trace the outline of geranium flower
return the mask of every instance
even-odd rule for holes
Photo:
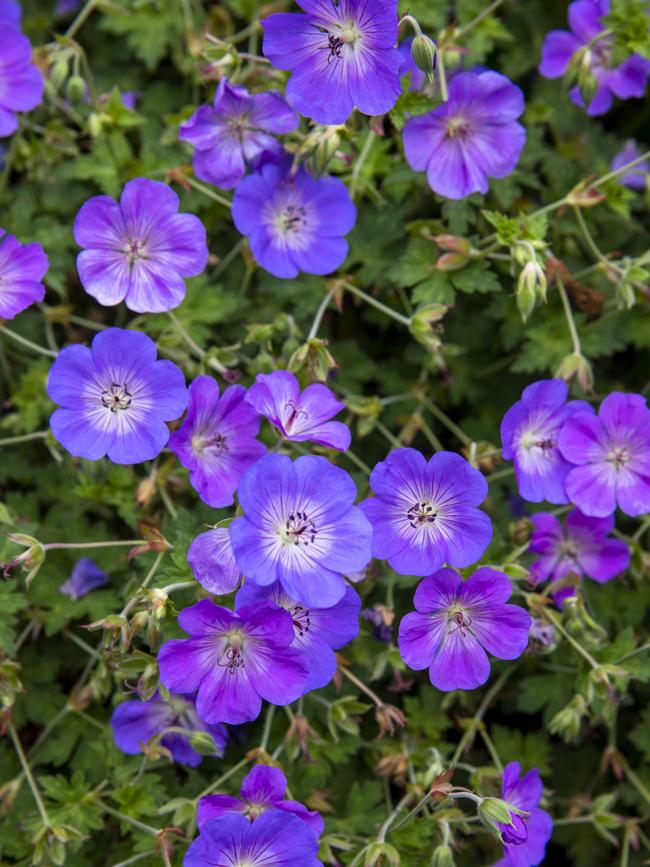
[[[429,669],[430,682],[440,690],[473,689],[482,685],[489,677],[490,665],[486,651],[497,658],[511,660],[520,656],[527,646],[531,617],[522,607],[505,604],[512,594],[512,584],[506,575],[488,567],[481,567],[464,582],[455,570],[445,568],[426,578],[418,585],[414,597],[415,611],[406,615],[400,623],[398,643],[401,656],[407,665],[415,670]]]
[[[343,182],[336,178],[312,178],[304,167],[299,168],[295,175],[291,175],[289,162],[266,162],[257,172],[248,176],[239,184],[232,201],[232,217],[238,231],[247,236],[253,254],[260,265],[276,277],[294,278],[302,271],[313,274],[326,275],[336,270],[346,258],[349,246],[344,237],[353,227],[356,221],[356,209]]]
[[[36,302],[43,302],[45,295],[45,287],[41,281],[48,269],[48,258],[40,244],[35,242],[24,245],[20,244],[14,236],[7,234],[0,227],[0,319],[10,320]]]
[[[171,690],[183,694],[196,694],[196,709],[203,722],[238,724],[256,719],[260,712],[263,699],[278,705],[287,705],[302,695],[307,672],[298,652],[289,646],[293,643],[294,633],[291,618],[286,611],[263,602],[242,608],[236,614],[205,599],[181,611],[178,616],[178,624],[191,638],[170,640],[163,644],[158,655],[161,682]]]
[[[287,779],[280,769],[264,765],[255,765],[244,778],[241,785],[241,798],[220,794],[205,796],[199,800],[197,811],[197,824],[200,831],[209,820],[233,813],[245,815],[252,822],[268,811],[274,809],[281,810],[294,815],[307,824],[317,839],[323,831],[324,821],[318,812],[309,810],[302,804],[293,800],[286,800]]]
[[[336,672],[337,663],[334,651],[341,648],[355,639],[359,632],[360,597],[352,587],[347,586],[341,600],[331,607],[309,607],[289,596],[278,582],[262,588],[252,582],[246,582],[237,595],[235,602],[236,609],[265,599],[290,613],[294,630],[294,640],[292,646],[299,651],[308,671],[304,689],[305,693],[324,687],[331,681]]]
[[[277,68],[292,71],[286,90],[287,99],[295,110],[321,124],[344,124],[354,107],[366,115],[379,115],[391,110],[401,92],[399,75],[401,59],[396,47],[398,31],[397,0],[299,0],[298,4],[307,14],[280,13],[271,15],[262,21],[264,27],[263,52]]]
[[[192,747],[190,739],[192,732],[208,732],[214,740],[216,749],[215,756],[222,756],[227,742],[227,735],[225,727],[221,725],[207,725],[201,721],[192,702],[180,696],[170,695],[169,700],[164,700],[157,691],[152,698],[146,701],[132,700],[120,704],[114,711],[111,718],[111,724],[115,743],[125,754],[134,755],[142,752],[142,745],[171,728],[181,728],[187,730],[187,735],[176,732],[167,732],[160,740],[161,745],[169,750],[175,762],[193,767],[198,766],[204,757]]]
[[[554,504],[563,504],[569,502],[563,485],[571,466],[558,450],[558,439],[563,423],[575,413],[593,413],[591,406],[583,401],[567,401],[568,387],[560,378],[533,383],[525,388],[520,399],[505,414],[501,424],[502,454],[505,460],[513,460],[520,496],[531,502],[540,502],[544,500]]]
[[[32,47],[28,38],[18,30],[20,22],[20,5],[5,1],[0,8],[0,137],[5,137],[14,133],[18,128],[17,112],[29,111],[37,107],[42,101],[44,82],[41,72],[31,61]]]
[[[50,425],[54,436],[73,456],[96,460],[106,455],[116,463],[131,464],[153,459],[161,452],[169,439],[169,430],[165,422],[178,418],[187,404],[187,391],[182,371],[169,360],[157,360],[157,345],[145,334],[111,327],[96,335],[91,348],[78,344],[67,347],[61,351],[51,367],[47,387],[49,397],[60,406],[51,416]]]
[[[610,12],[610,0],[577,0],[568,6],[568,20],[571,31],[555,30],[547,34],[542,49],[542,58],[539,68],[540,75],[550,79],[560,78],[565,74],[576,52],[583,50],[587,53],[584,58],[596,83],[596,90],[587,108],[587,113],[592,116],[602,115],[611,108],[615,95],[623,100],[643,96],[650,73],[650,61],[634,53],[621,64],[614,66],[614,37],[609,33],[597,38],[607,28],[602,19]],[[575,86],[570,92],[571,100],[581,106],[585,106],[579,86]]]
[[[618,506],[626,515],[637,516],[650,512],[650,411],[645,398],[640,395],[612,392],[602,402],[598,414],[581,412],[568,419],[560,432],[559,447],[563,457],[573,466],[567,476],[565,485],[568,497],[585,515],[604,518],[612,514]]]
[[[185,855],[183,863],[184,867],[217,867],[235,865],[246,867],[323,867],[322,862],[317,859],[318,849],[317,839],[306,823],[282,810],[274,809],[266,812],[252,823],[244,816],[234,813],[221,816],[204,824],[198,837],[190,846]]]
[[[541,799],[543,790],[542,783],[538,769],[534,768],[522,776],[520,762],[511,762],[504,769],[502,779],[502,799],[523,813],[511,811],[512,825],[501,824],[499,828],[504,846],[504,854],[494,867],[533,867],[542,863],[545,855],[546,845],[552,835],[553,823],[551,816],[538,806]]]
[[[190,142],[195,149],[193,160],[194,171],[197,177],[224,189],[236,187],[244,176],[247,167],[252,167],[263,153],[282,155],[283,147],[272,135],[292,132],[298,125],[298,118],[280,94],[272,91],[251,95],[246,88],[231,84],[224,76],[218,84],[213,106],[203,105],[186,121],[179,128],[179,139]]]
[[[230,539],[230,532],[228,527],[221,527],[209,530],[197,536],[189,546],[187,558],[195,578],[208,592],[217,595],[224,595],[234,591],[241,577],[241,573],[236,563]]]
[[[179,198],[173,190],[164,183],[137,177],[124,186],[119,203],[105,195],[94,197],[85,202],[75,218],[73,233],[76,243],[85,250],[76,258],[79,275],[83,288],[103,306],[112,306],[124,301],[129,309],[139,313],[168,311],[178,306],[186,295],[185,279],[203,273],[208,259],[205,228],[199,219],[191,214],[178,214]]]
[[[86,557],[81,559],[76,562],[68,579],[60,585],[59,592],[70,597],[74,600],[81,598],[94,590],[106,585],[109,579],[107,573],[98,566],[94,560]]]
[[[491,540],[492,531],[490,519],[477,508],[487,495],[488,486],[482,474],[459,455],[448,452],[438,452],[428,462],[420,452],[411,448],[401,448],[394,451],[374,468],[370,477],[370,485],[376,496],[363,502],[359,505],[373,526],[373,557],[388,560],[389,566],[401,574],[424,575],[432,573],[446,562],[453,566],[466,567],[477,561]]]
[[[648,176],[650,173],[650,164],[646,159],[634,167],[618,176],[618,182],[631,189],[636,190],[642,190],[646,189]],[[616,154],[611,163],[611,169],[616,170],[628,164],[641,157],[641,151],[637,143],[632,139],[628,139],[622,149]]]
[[[203,375],[196,378],[189,387],[187,414],[180,428],[170,435],[169,447],[190,472],[190,482],[204,502],[215,508],[231,505],[242,474],[266,452],[266,447],[255,438],[259,431],[260,415],[245,401],[246,391],[241,385],[229,386],[220,396],[218,383],[211,377]]]
[[[449,83],[449,99],[429,113],[411,118],[404,127],[403,136],[406,160],[415,171],[426,171],[429,185],[434,192],[451,199],[461,199],[475,192],[488,193],[490,177],[501,178],[510,174],[516,166],[526,140],[526,130],[517,121],[524,109],[524,99],[521,90],[503,75],[490,71],[458,73]]]
[[[357,490],[349,474],[322,457],[304,456],[293,462],[288,456],[268,454],[243,475],[238,491],[239,501],[245,515],[235,518],[230,528],[232,544],[238,566],[247,579],[265,587],[277,581],[291,598],[309,606],[324,608],[333,606],[342,599],[347,587],[342,575],[362,570],[370,560],[372,529],[360,508],[353,505]]]
[[[345,404],[337,399],[330,389],[319,383],[310,384],[302,393],[297,379],[290,371],[277,370],[269,374],[257,374],[256,382],[246,393],[246,402],[271,421],[285,439],[296,441],[310,441],[344,451],[349,447],[351,439],[350,430],[344,423],[329,420],[345,408]]]

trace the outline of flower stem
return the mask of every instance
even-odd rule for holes
[[[0,439],[0,447],[10,445],[46,438],[49,431],[40,431],[38,432],[10,437]]]
[[[127,546],[131,547],[144,543],[142,538],[137,540],[120,540],[110,541],[88,542],[56,543],[46,543],[42,546],[44,551],[63,549],[86,549]]]
[[[514,671],[517,666],[513,666],[502,673],[501,675],[486,694],[474,716],[470,725],[465,731],[458,744],[451,760],[451,765],[456,765],[462,754],[466,746],[474,735],[490,705],[493,700],[505,684]]]
[[[54,351],[41,346],[33,342],[2,325],[0,325],[0,332],[13,340],[37,353],[53,358],[57,357],[58,353]]]
[[[19,739],[12,723],[8,723],[8,730],[21,765],[26,779],[32,792],[33,797],[44,825],[50,827],[51,823],[46,809],[31,771],[30,766]]]
[[[260,744],[260,750],[266,752],[267,750],[271,729],[275,711],[275,705],[269,704],[266,713],[262,738]]]
[[[102,801],[97,800],[96,802],[97,806],[105,812],[124,822],[132,825],[142,831],[157,837],[159,832],[159,831],[151,826],[145,824],[134,818],[120,812],[107,805]]]
[[[349,680],[353,683],[372,700],[375,705],[379,708],[384,707],[384,702],[362,681],[355,675],[345,667],[339,665],[339,671]]]
[[[459,41],[486,18],[492,14],[502,5],[505,0],[492,0],[494,1],[466,25],[454,33],[454,39]]]
[[[434,403],[425,397],[420,395],[419,400],[431,413],[436,418],[453,434],[466,446],[470,444],[472,440],[455,422]]]
[[[231,201],[225,197],[215,192],[205,185],[188,176],[185,180],[189,185],[207,197],[230,209],[232,205]]]
[[[410,329],[411,321],[408,317],[404,316],[366,293],[352,284],[345,282],[343,285],[345,289],[358,297],[366,303]]]
[[[597,669],[601,666],[596,659],[566,630],[558,617],[553,612],[548,609],[544,609],[542,616],[549,620],[560,633],[589,664],[593,669]]]
[[[88,1],[70,25],[64,34],[67,38],[72,39],[97,7],[99,0],[88,0]]]
[[[207,353],[191,336],[173,312],[168,311],[168,316],[175,328],[188,346],[201,360],[205,359]],[[227,373],[227,368],[212,357],[207,364],[223,376]]]
[[[573,345],[573,348],[576,355],[582,355],[581,345],[567,293],[562,280],[558,277],[556,280],[558,291],[561,299]]]
[[[335,284],[325,296],[318,308],[308,334],[307,337],[307,341],[314,339],[317,335],[322,319],[329,304],[334,294],[339,287]]]
[[[359,176],[365,162],[375,142],[376,136],[372,129],[369,129],[365,140],[361,150],[355,162],[352,172],[350,185],[349,189],[352,200],[355,199],[359,183]]]
[[[215,791],[225,782],[239,771],[248,765],[249,759],[245,758],[228,770],[225,774],[220,777],[213,783],[201,792],[195,799],[196,803],[201,798]]]

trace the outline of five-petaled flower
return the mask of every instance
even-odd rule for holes
[[[256,382],[246,393],[246,401],[260,413],[271,421],[285,439],[296,441],[310,441],[343,451],[349,447],[351,439],[350,430],[344,423],[329,420],[345,408],[345,404],[337,399],[329,388],[320,383],[313,383],[301,392],[297,378],[290,371],[277,370],[270,374],[257,374]]]
[[[0,138],[12,135],[18,128],[17,112],[31,111],[41,103],[44,87],[43,77],[39,69],[31,62],[32,48],[28,38],[19,31],[21,12],[20,5],[12,2],[4,2],[0,7]]]
[[[245,400],[246,390],[240,385],[229,386],[220,396],[218,383],[210,376],[203,375],[196,378],[189,387],[187,414],[180,428],[170,435],[169,447],[190,472],[190,481],[203,501],[215,508],[231,505],[242,474],[266,452],[266,447],[256,439],[259,430],[260,416]]]
[[[396,47],[398,31],[397,0],[298,0],[298,4],[307,14],[280,13],[271,15],[262,22],[264,27],[263,52],[277,68],[292,71],[286,90],[287,99],[295,110],[321,124],[344,124],[355,106],[364,114],[381,115],[392,108],[401,92],[400,77],[401,57]]]
[[[490,518],[477,508],[487,495],[488,486],[483,475],[458,454],[438,451],[428,462],[420,452],[411,448],[401,448],[394,451],[373,469],[369,480],[376,497],[363,501],[360,505],[373,527],[373,556],[386,560],[393,569],[401,574],[425,576],[435,571],[445,562],[458,567],[466,567],[477,561],[491,540],[492,531]]]
[[[473,689],[482,685],[489,677],[490,665],[486,651],[500,659],[512,660],[520,656],[527,646],[531,618],[527,611],[518,606],[506,604],[512,593],[512,584],[506,575],[488,567],[481,567],[464,582],[455,570],[445,568],[426,578],[418,585],[414,597],[415,611],[406,615],[400,623],[398,644],[401,656],[407,665],[416,670],[428,668],[431,683],[440,690]]]
[[[489,186],[488,177],[502,178],[514,171],[526,139],[526,130],[517,120],[524,111],[524,99],[521,90],[503,75],[491,71],[458,73],[450,82],[448,100],[430,113],[411,118],[404,127],[403,136],[406,159],[415,171],[426,171],[429,185],[434,192],[451,199],[461,199],[475,192],[487,193]]]
[[[36,302],[43,302],[45,295],[45,286],[41,282],[48,268],[48,259],[41,245],[35,242],[22,246],[14,236],[7,234],[0,227],[0,319],[10,320]]]
[[[252,95],[244,87],[231,84],[225,77],[220,80],[216,93],[213,106],[203,105],[186,121],[180,126],[179,137],[192,144],[195,149],[193,160],[194,171],[197,177],[224,189],[235,188],[244,176],[247,167],[254,167],[263,153],[281,155],[284,148],[273,135],[294,131],[298,124],[298,119],[281,95],[275,92],[266,92]]]
[[[637,516],[650,512],[650,412],[645,398],[641,395],[612,392],[601,403],[598,414],[581,412],[568,419],[560,432],[559,447],[562,455],[572,466],[566,478],[566,491],[569,498],[586,516],[607,517],[615,511],[617,505],[626,515]]]
[[[356,221],[356,210],[345,184],[337,178],[313,178],[304,166],[292,175],[290,162],[283,160],[265,162],[258,171],[248,176],[239,184],[232,201],[232,217],[237,229],[248,238],[253,254],[260,265],[276,277],[293,278],[302,272],[326,276],[336,270],[346,258],[349,246],[344,236],[351,231]]]
[[[61,351],[51,367],[47,387],[49,397],[60,406],[51,416],[50,425],[54,436],[73,456],[96,460],[106,455],[116,463],[131,464],[153,459],[162,451],[169,438],[169,430],[165,422],[178,419],[187,404],[187,391],[182,371],[169,360],[157,360],[157,347],[153,340],[143,333],[110,327],[94,337],[91,349],[78,343]]]
[[[184,299],[186,291],[185,278],[200,275],[206,267],[208,256],[205,227],[195,215],[178,213],[179,199],[175,192],[164,183],[138,177],[124,186],[119,203],[107,195],[94,197],[85,202],[76,217],[73,230],[76,243],[84,249],[77,258],[77,267],[83,288],[103,306],[112,306],[124,301],[129,309],[139,313],[165,312],[177,307]]]
[[[361,571],[370,560],[372,528],[360,508],[353,505],[357,493],[355,483],[348,474],[322,457],[305,455],[294,462],[287,456],[269,453],[244,474],[238,490],[239,501],[245,515],[235,518],[230,528],[232,544],[238,566],[247,579],[264,586],[279,582],[290,598],[309,606],[332,607],[344,596],[346,584],[342,575]]]
[[[503,856],[493,867],[535,867],[544,861],[546,845],[552,835],[553,825],[552,817],[538,806],[544,790],[538,769],[534,768],[522,776],[520,762],[511,762],[503,769],[502,784],[502,799],[516,809],[510,812],[511,824],[502,823],[499,827],[504,847]]]
[[[637,165],[619,175],[618,182],[632,190],[643,190],[647,188],[650,175],[650,163],[647,159],[637,162]],[[616,154],[611,163],[611,169],[615,171],[637,160],[640,160],[642,153],[637,143],[634,139],[628,139],[622,149]]]
[[[190,637],[186,639],[172,639],[163,644],[158,655],[161,682],[172,691],[184,694],[196,694],[196,709],[203,722],[239,724],[257,719],[264,699],[277,705],[287,705],[303,694],[307,670],[298,651],[292,648],[294,630],[290,615],[284,610],[264,602],[241,608],[236,614],[206,599],[180,611],[177,622]]]

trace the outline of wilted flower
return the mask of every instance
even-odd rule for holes
[[[253,95],[244,87],[232,84],[224,77],[219,81],[213,106],[203,105],[186,121],[179,128],[179,138],[192,144],[195,149],[193,164],[196,177],[225,189],[236,187],[244,176],[247,167],[253,166],[263,153],[282,155],[283,148],[273,135],[294,131],[298,124],[298,118],[279,93],[269,91]]]
[[[157,691],[152,698],[146,701],[132,700],[120,704],[113,712],[111,722],[115,743],[125,754],[134,755],[142,752],[143,745],[157,735],[163,735],[160,742],[163,747],[169,750],[175,762],[195,767],[200,764],[205,752],[197,752],[192,745],[192,733],[208,733],[214,741],[215,749],[214,755],[222,756],[227,740],[227,734],[224,725],[207,725],[201,721],[192,702],[180,696],[170,695],[169,700],[164,700]],[[187,734],[165,731],[173,727],[187,730]]]
[[[310,441],[343,451],[349,447],[351,439],[350,430],[344,423],[329,420],[345,408],[345,404],[337,399],[330,389],[319,383],[311,384],[301,392],[298,381],[294,374],[285,370],[277,370],[270,374],[257,374],[256,383],[246,392],[246,402],[271,421],[285,439],[296,441]]]
[[[391,110],[401,92],[399,74],[401,59],[396,47],[398,32],[397,0],[342,0],[336,3],[299,0],[299,4],[307,15],[287,13],[273,14],[262,21],[264,28],[263,51],[275,67],[293,72],[286,87],[287,100],[297,111],[321,124],[344,124],[354,107],[366,115],[379,115]]]
[[[502,799],[520,812],[510,811],[511,824],[501,824],[499,828],[504,846],[504,854],[494,867],[534,867],[544,860],[546,845],[552,834],[553,826],[552,817],[538,806],[542,796],[543,787],[538,768],[534,768],[522,776],[520,762],[511,762],[504,768],[502,780]]]
[[[506,575],[488,567],[481,567],[465,581],[453,570],[445,568],[426,578],[417,586],[414,599],[416,611],[406,615],[400,623],[398,643],[401,656],[409,667],[419,671],[428,667],[431,683],[440,690],[472,689],[482,685],[489,678],[490,666],[486,651],[500,659],[514,659],[520,656],[527,646],[531,617],[523,608],[506,604],[512,593],[512,584]]]
[[[323,830],[324,821],[318,812],[309,810],[302,804],[293,800],[286,800],[287,779],[280,769],[264,765],[256,765],[244,778],[241,785],[241,798],[219,794],[206,796],[199,800],[197,811],[197,823],[200,831],[208,821],[234,812],[247,816],[250,821],[257,821],[260,816],[273,809],[281,810],[293,815],[305,822],[318,839]]]
[[[618,182],[631,189],[636,190],[645,190],[650,172],[650,162],[643,160],[634,167],[623,173],[618,176]],[[637,143],[632,139],[628,139],[622,149],[616,154],[611,163],[611,170],[617,170],[641,157],[642,153]]]
[[[559,446],[563,457],[572,465],[565,484],[568,497],[585,515],[604,518],[612,514],[618,506],[625,513],[632,516],[642,515],[650,511],[650,411],[642,395],[613,392],[602,401],[598,414],[583,412],[573,415],[565,423],[559,435]]]
[[[20,244],[14,236],[7,234],[0,227],[0,319],[10,320],[36,302],[43,302],[45,295],[45,286],[41,282],[48,268],[48,258],[40,244],[35,242],[25,245]]]
[[[525,388],[520,399],[504,415],[501,425],[502,452],[504,459],[513,461],[520,495],[529,502],[540,502],[544,500],[556,504],[562,504],[568,501],[563,485],[571,466],[563,457],[558,448],[558,436],[563,423],[577,412],[593,412],[589,404],[583,401],[571,401],[567,403],[568,387],[561,379],[552,379],[533,383]]]
[[[231,523],[231,540],[237,563],[246,578],[264,587],[279,581],[290,598],[309,606],[324,608],[333,606],[342,599],[347,587],[342,575],[363,570],[370,559],[372,529],[360,508],[354,505],[356,486],[348,473],[319,456],[302,456],[293,463],[288,456],[271,454],[264,457],[244,474],[238,490],[239,502],[245,514]]]
[[[416,171],[426,171],[429,185],[435,193],[452,199],[461,199],[475,192],[488,193],[488,177],[503,178],[514,170],[526,139],[525,128],[516,121],[525,108],[522,91],[504,76],[491,71],[458,73],[449,83],[449,100],[429,113],[411,118],[404,127],[403,134],[405,153],[409,165]]]
[[[216,595],[223,595],[232,592],[236,587],[241,577],[241,573],[236,563],[230,539],[230,532],[228,527],[218,527],[205,532],[196,537],[190,545],[187,554],[187,560],[197,581],[209,592]]]
[[[116,463],[130,464],[154,459],[166,445],[170,434],[166,423],[179,417],[187,404],[187,391],[182,371],[169,360],[157,360],[157,347],[153,340],[143,333],[110,327],[96,335],[91,348],[78,344],[66,347],[59,353],[50,370],[47,389],[49,397],[60,406],[51,416],[50,425],[54,436],[73,456],[96,460],[106,455]]]
[[[40,70],[31,62],[32,48],[28,38],[19,31],[21,12],[19,4],[5,1],[0,8],[0,108],[0,137],[5,137],[14,133],[18,128],[17,112],[29,111],[37,107],[42,101],[44,82]]]
[[[215,508],[231,505],[242,474],[266,453],[266,447],[255,438],[259,432],[260,416],[245,400],[246,390],[240,385],[229,386],[220,396],[219,385],[213,377],[201,375],[192,382],[189,389],[187,414],[180,428],[171,434],[168,446],[190,472],[190,482],[204,502]]]
[[[464,567],[476,562],[490,542],[492,531],[490,519],[477,508],[487,494],[487,484],[483,475],[458,454],[438,451],[428,462],[420,452],[411,448],[401,448],[394,451],[374,468],[370,477],[370,485],[376,496],[359,504],[373,526],[373,557],[388,560],[390,567],[401,574],[424,576],[433,572],[446,562],[453,566]]]
[[[59,591],[73,599],[79,599],[94,590],[106,585],[108,582],[108,574],[103,570],[90,558],[82,558],[75,563],[69,578],[59,587]]]
[[[179,198],[167,184],[143,178],[137,178],[125,184],[119,203],[105,195],[94,197],[85,202],[76,217],[73,230],[76,243],[84,249],[76,259],[79,276],[84,289],[104,306],[112,306],[124,301],[129,309],[139,313],[168,311],[178,306],[186,295],[185,278],[199,275],[206,267],[208,256],[205,227],[195,215],[178,213]]]
[[[289,161],[267,162],[255,173],[244,179],[237,188],[232,203],[232,217],[238,230],[248,237],[252,252],[259,264],[277,278],[294,278],[302,271],[313,274],[326,275],[336,270],[346,258],[349,246],[344,236],[350,232],[356,221],[356,210],[345,184],[337,178],[312,178],[304,167],[299,168],[295,176],[291,174]]]
[[[204,722],[239,724],[257,719],[264,699],[278,705],[287,705],[303,694],[307,670],[298,652],[290,646],[295,638],[291,618],[286,611],[263,602],[242,608],[236,614],[205,599],[181,611],[178,616],[179,625],[190,635],[189,639],[173,639],[163,644],[158,655],[161,682],[175,693],[192,694],[198,691],[196,702],[197,711]]]

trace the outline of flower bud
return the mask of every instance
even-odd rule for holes
[[[69,69],[69,62],[67,58],[59,58],[53,65],[50,70],[49,77],[53,87],[57,90],[62,87],[68,75]]]
[[[575,739],[580,731],[583,717],[587,712],[587,706],[585,701],[581,695],[575,695],[571,702],[558,712],[551,720],[549,726],[549,731],[553,734],[559,734],[565,742],[569,742]]]
[[[218,753],[218,749],[213,737],[208,731],[194,731],[189,739],[191,747],[202,756],[209,756]]]
[[[469,263],[469,257],[461,253],[448,252],[441,255],[435,264],[436,270],[447,272],[456,271],[462,269]]]
[[[546,301],[547,278],[542,267],[536,259],[527,262],[519,276],[517,286],[517,306],[524,322],[528,319],[538,300]]]
[[[413,40],[411,46],[411,55],[414,62],[417,67],[426,74],[428,80],[431,84],[435,84],[434,73],[434,69],[436,68],[437,58],[436,46],[430,38],[421,32]]]
[[[83,78],[78,75],[72,75],[68,81],[66,87],[66,97],[70,103],[75,104],[79,103],[84,97],[86,93],[86,85]]]
[[[512,809],[511,805],[501,799],[489,797],[482,800],[478,807],[479,815],[484,822],[497,830],[499,824],[512,825],[513,821],[511,813]]]
[[[560,364],[556,372],[555,376],[569,382],[575,377],[583,391],[590,391],[593,389],[594,379],[591,366],[587,359],[579,352],[574,352],[564,358]]]
[[[449,846],[445,845],[441,845],[435,849],[433,855],[431,863],[432,867],[454,867],[453,853]]]
[[[449,234],[441,234],[433,236],[434,241],[439,248],[446,251],[460,253],[469,256],[472,250],[471,242],[468,239]]]
[[[287,368],[292,372],[297,373],[305,367],[321,382],[326,382],[331,369],[339,366],[327,348],[328,341],[317,338],[312,338],[298,348],[292,355]]]
[[[370,844],[365,851],[366,855],[364,862],[365,867],[374,867],[380,863],[391,865],[394,867],[399,867],[401,861],[399,853],[392,845],[379,841]]]

